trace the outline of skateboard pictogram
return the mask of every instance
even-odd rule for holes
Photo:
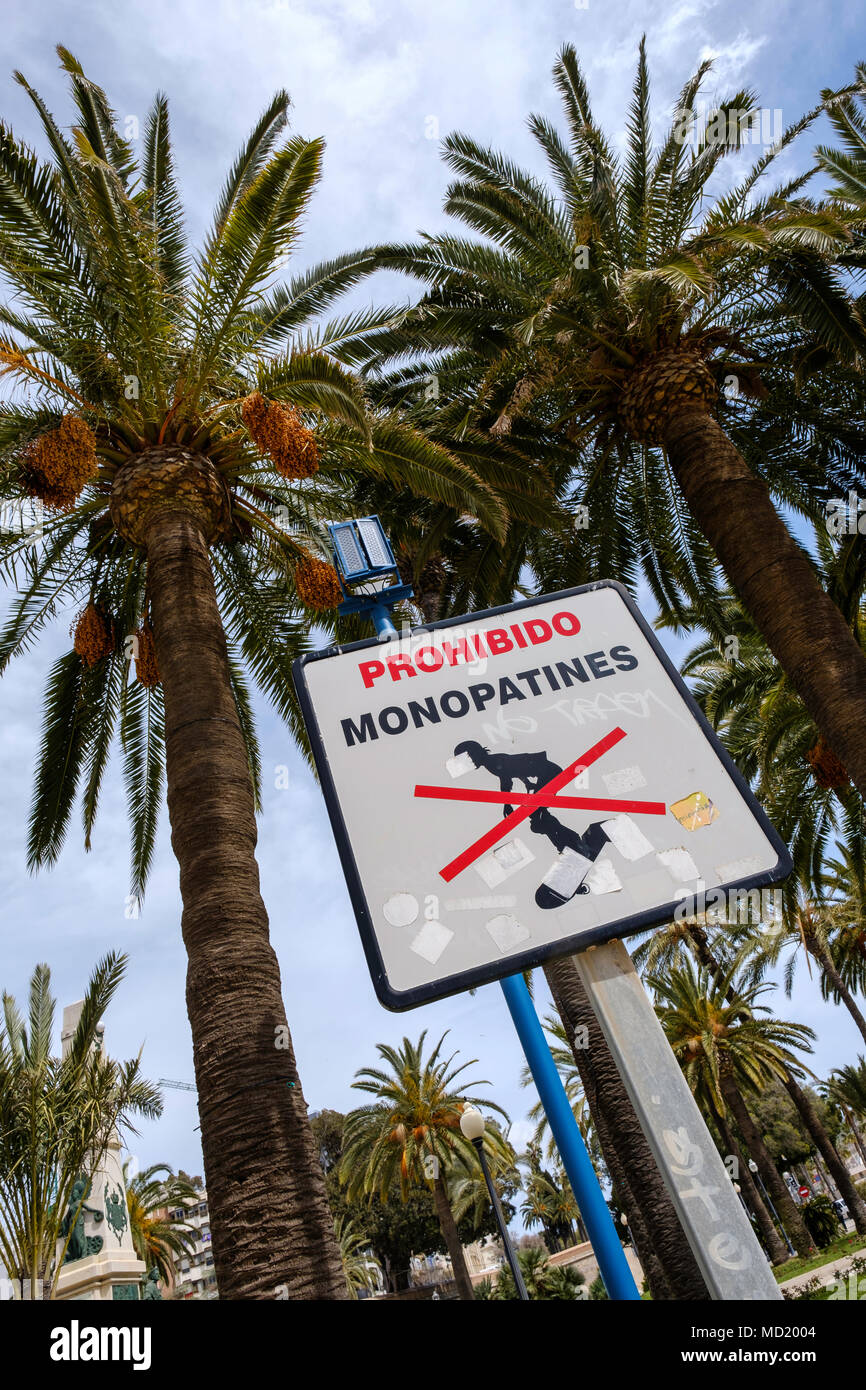
[[[493,753],[475,741],[462,742],[454,749],[455,755],[467,754],[476,768],[484,768],[499,780],[500,792],[416,784],[415,797],[502,804],[504,821],[487,832],[438,872],[448,883],[527,817],[532,831],[549,839],[562,856],[575,856],[586,869],[566,895],[555,883],[542,882],[534,896],[538,907],[549,909],[561,906],[576,894],[590,891],[584,880],[587,870],[610,841],[601,821],[592,822],[582,834],[563,824],[549,809],[606,811],[611,813],[665,815],[667,807],[663,802],[558,795],[560,790],[627,736],[618,726],[563,769],[543,752],[512,754]],[[526,792],[513,792],[514,781],[523,782]]]

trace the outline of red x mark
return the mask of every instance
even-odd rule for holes
[[[627,736],[618,726],[534,793],[507,793],[416,785],[415,796],[439,799],[477,801],[512,805],[518,808],[482,836],[440,871],[440,876],[447,882],[451,881],[477,858],[524,820],[538,807],[555,805],[563,808],[626,811],[650,814],[667,814],[664,802],[622,801],[600,798],[556,797],[556,792]]]

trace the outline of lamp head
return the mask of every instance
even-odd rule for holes
[[[460,1127],[464,1136],[474,1143],[482,1139],[486,1128],[484,1117],[475,1107],[467,1106],[462,1113],[460,1121]]]

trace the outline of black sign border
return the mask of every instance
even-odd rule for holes
[[[480,966],[404,991],[394,991],[388,982],[371,914],[369,910],[306,679],[306,665],[345,654],[378,648],[382,644],[376,637],[308,653],[294,661],[292,673],[323,794],[376,995],[383,1006],[396,1013],[460,993],[543,964],[548,960],[631,935],[668,920],[686,904],[686,915],[697,911],[697,895],[620,920],[619,924],[605,924],[557,942],[551,942],[509,957],[507,961]],[[602,589],[613,589],[619,594],[695,720],[778,855],[776,866],[757,875],[712,887],[712,892],[730,892],[770,886],[788,877],[794,867],[788,850],[710,725],[627,589],[619,581],[605,580],[414,627],[409,631],[412,637],[516,612],[539,604],[569,599]]]

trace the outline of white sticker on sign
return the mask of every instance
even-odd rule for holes
[[[393,895],[384,905],[383,910],[386,920],[395,927],[403,927],[412,924],[418,916],[419,906],[417,899],[412,894],[401,893]]]
[[[493,888],[498,886],[534,860],[535,856],[519,838],[507,842],[476,865],[477,871],[489,888]]]
[[[653,852],[653,846],[631,817],[627,815],[623,815],[602,822],[602,828],[621,855],[629,861],[636,861]]]
[[[681,846],[657,853],[658,862],[667,869],[673,881],[678,884],[682,881],[691,880],[697,880],[700,876],[699,871],[688,851]]]
[[[602,779],[608,791],[612,794],[617,794],[638,789],[647,785],[646,780],[638,766],[629,766],[602,775]]]
[[[521,943],[529,938],[530,932],[511,915],[500,915],[487,922],[486,928],[502,954],[508,953]]]
[[[621,891],[622,884],[611,861],[601,857],[592,864],[585,877],[584,882],[591,893],[598,895]]]
[[[410,949],[416,954],[432,964],[436,964],[454,936],[453,932],[437,920],[431,920],[426,922],[423,928],[411,943]]]
[[[447,759],[445,765],[447,771],[451,777],[455,779],[461,777],[474,770],[474,765],[467,754],[461,754],[461,755]]]
[[[543,883],[564,900],[572,897],[582,883],[593,862],[567,846],[544,876]]]
[[[716,866],[716,874],[720,883],[731,883],[747,877],[760,871],[755,867],[761,863],[759,856],[748,856]]]

